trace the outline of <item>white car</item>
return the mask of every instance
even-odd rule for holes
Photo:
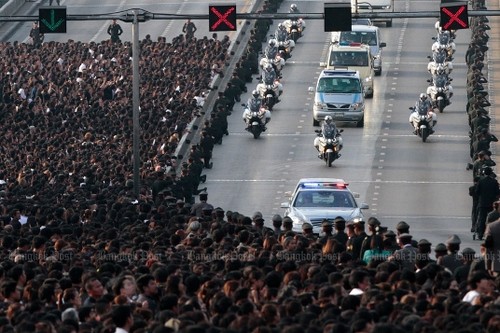
[[[368,204],[364,203],[358,205],[355,198],[359,198],[359,194],[350,191],[346,182],[342,179],[330,178],[306,178],[300,179],[294,191],[290,195],[290,201],[282,203],[281,207],[286,209],[283,215],[290,217],[293,221],[293,231],[298,232],[302,232],[302,224],[309,222],[313,227],[313,231],[316,235],[321,233],[321,224],[324,219],[333,221],[336,217],[341,216],[347,221],[358,221],[363,220],[363,215],[362,211],[369,208]]]

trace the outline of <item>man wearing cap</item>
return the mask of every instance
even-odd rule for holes
[[[479,181],[476,188],[476,194],[478,197],[478,212],[477,217],[475,234],[478,239],[482,241],[485,230],[485,226],[487,215],[493,208],[493,204],[497,199],[500,194],[499,184],[497,180],[493,177],[493,170],[489,167],[484,168],[484,177],[481,179]]]
[[[436,259],[437,260],[441,257],[447,254],[447,250],[446,245],[442,243],[438,243],[435,248],[434,250]]]
[[[348,237],[348,236],[345,231],[346,223],[345,219],[339,216],[335,218],[333,222],[336,233],[333,235],[333,239],[337,240],[339,243],[345,246],[347,245]]]
[[[354,229],[354,224],[352,221],[348,221],[346,224],[346,228],[347,230],[346,234],[348,237],[348,239],[346,243],[346,251],[350,254],[352,255],[353,251],[354,244],[354,240],[356,236]]]
[[[417,260],[417,266],[418,268],[422,268],[426,266],[427,264],[435,262],[435,260],[431,259],[430,255],[432,251],[431,246],[432,244],[426,239],[422,239],[418,242],[417,246],[418,252],[417,250],[418,255]]]
[[[411,271],[415,271],[415,267],[417,255],[417,248],[412,246],[412,235],[404,233],[398,236],[398,242],[400,246],[400,249],[394,252],[394,254],[387,260],[393,261],[399,264],[401,269],[407,269]]]
[[[313,227],[310,223],[306,222],[302,225],[303,236],[310,240],[315,240],[316,238],[313,232]]]
[[[327,242],[328,240],[329,239],[333,237],[333,223],[329,220],[324,218],[321,224],[323,236],[320,237],[319,242],[323,247]]]
[[[376,243],[382,243],[382,239],[381,237],[377,235],[377,229],[380,225],[380,221],[376,218],[374,217],[370,217],[367,222],[368,226],[369,234],[371,235],[366,236],[362,243],[360,254],[361,258],[361,260],[364,256],[365,251],[370,250],[371,248],[372,240],[375,236],[376,237],[380,238],[380,241]]]
[[[354,231],[356,236],[354,238],[352,243],[353,247],[352,252],[354,261],[355,260],[360,260],[364,259],[362,257],[363,253],[361,251],[363,242],[368,235],[366,234],[365,229],[365,222],[363,221],[358,221],[354,223]]]
[[[395,232],[391,230],[386,231],[383,236],[384,240],[390,240],[391,244],[388,249],[392,252],[394,252],[400,249],[400,248],[397,243],[397,236]]]
[[[438,259],[437,262],[440,265],[448,269],[452,273],[459,267],[463,266],[463,263],[458,253],[460,248],[461,240],[457,235],[451,235],[446,242],[447,251],[448,253]]]
[[[400,221],[396,226],[397,237],[398,236],[402,234],[410,234],[409,228],[410,230],[410,225],[404,221]],[[412,246],[416,248],[418,245],[417,241],[412,239]]]
[[[265,233],[264,232],[264,221],[262,213],[257,211],[252,215],[252,219],[253,225],[256,231],[257,231],[261,234]]]
[[[208,194],[205,192],[203,192],[199,194],[199,202],[194,204],[191,209],[191,214],[196,216],[199,217],[203,217],[203,209],[208,207],[212,210],[213,210],[213,206],[207,202],[208,198]]]
[[[274,230],[275,237],[278,239],[281,233],[283,232],[281,228],[282,226],[282,218],[279,214],[275,214],[272,218],[272,222]]]
[[[467,281],[471,267],[473,260],[474,262],[475,256],[475,252],[473,249],[469,248],[465,248],[462,252],[462,257],[463,265],[459,267],[453,272],[455,277],[456,281],[460,284]]]

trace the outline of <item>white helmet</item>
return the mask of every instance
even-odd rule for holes
[[[298,8],[296,4],[291,4],[290,9],[291,12],[294,12],[298,10]]]
[[[325,121],[327,124],[331,124],[333,120],[333,119],[332,117],[328,115],[328,116],[325,117]]]
[[[423,101],[427,100],[427,94],[423,93],[421,93],[420,96],[420,100]]]
[[[269,73],[273,68],[273,66],[271,64],[267,64],[265,68]]]
[[[268,43],[268,45],[272,47],[276,45],[276,40],[274,39],[270,39]]]
[[[252,92],[252,96],[255,98],[259,97],[260,95],[258,91],[257,90],[253,90]]]

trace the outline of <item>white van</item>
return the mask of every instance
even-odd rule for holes
[[[371,54],[373,58],[373,65],[376,76],[381,75],[382,69],[382,48],[386,47],[386,43],[380,41],[380,35],[379,28],[375,26],[359,25],[352,25],[351,31],[333,32],[331,34],[331,42],[334,43],[344,44],[359,43],[364,44],[369,46]]]
[[[374,91],[373,79],[375,75],[373,65],[373,58],[370,52],[370,48],[366,45],[358,43],[354,43],[347,45],[340,45],[336,43],[330,46],[326,64],[325,62],[320,64],[327,69],[346,69],[359,72],[360,77],[363,83],[364,96],[367,98],[369,97],[373,97]]]
[[[351,0],[352,13],[394,13],[394,0]],[[387,27],[392,27],[392,18],[372,18],[371,20],[374,22],[385,22]]]

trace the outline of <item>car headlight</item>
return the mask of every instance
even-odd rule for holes
[[[372,80],[372,76],[369,76],[365,78],[364,81],[367,82],[371,82]]]
[[[361,103],[355,103],[351,104],[350,110],[353,111],[362,111],[362,108],[363,104]]]
[[[389,5],[385,6],[381,6],[383,7],[381,8],[386,10],[391,8],[391,6]]]
[[[319,102],[315,102],[314,105],[317,109],[325,109],[327,108],[327,104],[325,103]]]

